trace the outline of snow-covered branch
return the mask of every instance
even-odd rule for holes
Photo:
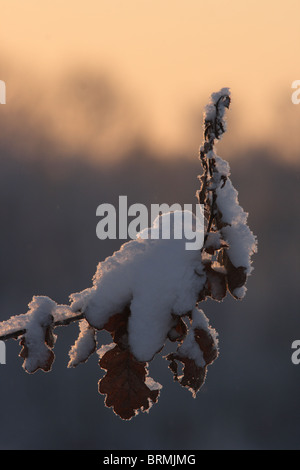
[[[230,90],[225,88],[212,95],[204,116],[204,142],[199,151],[203,170],[200,180],[201,187],[197,195],[199,203],[203,206],[206,223],[203,248],[198,250],[186,250],[186,237],[178,238],[171,230],[170,239],[150,237],[151,230],[157,230],[168,216],[174,229],[176,217],[189,216],[192,224],[198,231],[202,225],[197,223],[195,214],[177,211],[159,216],[154,223],[154,227],[139,234],[136,239],[124,244],[119,250],[105,260],[99,263],[91,286],[84,290],[70,295],[70,306],[58,305],[47,297],[35,296],[30,303],[28,312],[0,323],[0,341],[19,337],[22,348],[20,355],[24,360],[23,368],[31,374],[39,369],[45,372],[50,371],[54,360],[55,328],[75,321],[79,322],[79,336],[69,353],[70,359],[68,367],[75,367],[97,351],[100,366],[107,373],[99,382],[99,392],[106,395],[105,403],[124,419],[130,419],[140,411],[148,411],[158,398],[161,386],[148,376],[148,364],[157,353],[161,352],[168,340],[177,344],[177,350],[166,357],[175,380],[192,392],[195,397],[205,380],[208,366],[218,357],[218,343],[217,334],[198,305],[208,297],[221,302],[229,292],[235,299],[242,299],[246,292],[245,282],[252,271],[251,258],[256,251],[256,239],[247,224],[247,215],[239,205],[238,194],[231,182],[229,164],[216,154],[215,146],[226,130],[225,112],[230,106]],[[97,350],[97,333],[100,329],[108,331],[112,337],[112,343],[102,346]],[[182,364],[182,376],[178,372],[178,362]]]
[[[26,314],[22,314],[11,317],[7,320],[0,323],[0,341],[5,341],[11,339],[17,339],[21,336],[25,334],[31,319],[32,311],[30,308]],[[79,321],[85,317],[81,312],[75,312],[71,310],[70,306],[64,305],[57,305],[53,314],[52,327],[66,326],[73,322]],[[34,296],[33,301],[38,298],[43,298],[43,296]]]

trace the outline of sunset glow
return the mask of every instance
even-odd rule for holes
[[[297,130],[300,117],[300,109],[291,102],[291,83],[298,78],[297,46],[300,40],[299,17],[300,5],[298,0],[241,2],[237,0],[211,2],[198,0],[158,0],[68,1],[10,0],[1,2],[1,78],[7,82],[8,92],[7,116],[14,107],[24,101],[32,114],[43,118],[48,132],[69,146],[89,148],[92,154],[97,154],[101,146],[114,153],[126,136],[133,135],[137,138],[144,138],[153,149],[161,153],[178,152],[191,152],[198,143],[198,136],[191,131],[191,124],[197,115],[201,116],[202,107],[211,92],[225,86],[230,86],[233,95],[232,120],[236,142],[269,142],[274,131],[279,146],[283,145],[283,123],[289,120],[291,129]],[[93,124],[89,111],[84,112],[64,88],[78,74],[83,78],[82,87],[89,87],[89,76],[94,80],[103,75],[111,80],[124,101],[124,108],[116,113],[120,121],[126,124],[121,133],[115,130],[115,122],[106,126],[105,137],[100,138],[97,123]],[[299,137],[293,136],[291,146],[292,154],[299,145]]]

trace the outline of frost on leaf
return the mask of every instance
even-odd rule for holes
[[[166,356],[166,360],[170,361],[169,367],[174,375],[174,380],[179,382],[182,386],[189,389],[195,398],[197,393],[204,383],[206,378],[207,366],[213,363],[218,356],[218,344],[216,331],[209,326],[208,320],[202,311],[195,307],[192,313],[192,324],[185,339],[178,348],[176,353],[172,353]],[[181,362],[183,366],[183,373],[180,377],[178,374],[178,362]]]
[[[29,305],[29,309],[30,319],[26,326],[26,332],[22,337],[20,341],[22,349],[19,355],[24,359],[23,368],[29,373],[33,373],[40,369],[46,372],[50,371],[55,357],[52,349],[54,345],[56,338],[52,330],[53,317],[56,307],[56,303],[47,297],[35,296]]]
[[[99,382],[99,392],[106,395],[105,403],[107,407],[112,407],[115,413],[123,419],[128,420],[135,416],[140,411],[148,411],[157,400],[161,386],[148,377],[147,363],[137,361],[131,352],[128,346],[128,342],[127,325],[130,312],[127,307],[123,312],[112,316],[108,322],[104,325],[104,329],[110,332],[113,338],[114,343],[102,347],[98,352],[100,359],[99,364],[101,368],[107,370],[106,374]]]
[[[107,370],[106,376],[99,381],[99,392],[106,395],[105,403],[107,407],[113,407],[114,412],[123,419],[128,420],[137,414],[138,410],[147,411],[158,399],[160,387],[158,383],[156,388],[152,385],[156,383],[151,380],[151,388],[147,384],[147,374],[146,363],[137,361],[128,349],[123,350],[117,345],[113,348],[105,353],[99,362],[100,367]]]

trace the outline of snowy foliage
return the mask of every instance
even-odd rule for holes
[[[71,307],[74,311],[82,310],[88,322],[95,328],[100,330],[114,313],[122,311],[129,304],[131,313],[128,323],[128,340],[132,352],[138,361],[150,361],[153,357],[164,345],[166,337],[174,322],[172,315],[181,316],[192,310],[197,301],[198,293],[202,290],[205,280],[200,251],[185,249],[186,238],[176,239],[172,236],[168,239],[137,238],[123,245],[120,250],[99,264],[94,279],[94,286],[80,293],[71,295],[72,302]],[[158,217],[160,218],[169,217],[168,213]],[[154,227],[158,226],[155,220]]]
[[[70,359],[68,367],[75,367],[79,364],[87,361],[90,355],[94,353],[96,349],[96,333],[94,328],[84,319],[79,322],[80,333],[75,343],[72,347],[69,353]]]
[[[32,373],[39,369],[43,370],[46,372],[50,370],[54,358],[54,354],[52,350],[56,338],[52,333],[53,314],[56,308],[56,303],[47,297],[43,297],[33,297],[33,299],[29,305],[29,311],[30,319],[26,326],[26,331],[20,342],[23,347],[20,356],[24,358],[24,362],[23,367],[27,372]]]
[[[204,207],[205,227],[200,228],[195,222],[195,216],[191,217],[192,225],[201,230],[204,242],[201,250],[186,250],[186,238],[177,239],[173,231],[169,240],[150,236],[159,231],[164,217],[185,216],[176,212],[157,217],[152,228],[142,231],[136,239],[124,244],[119,250],[105,260],[99,263],[91,286],[81,292],[70,295],[70,306],[59,306],[48,297],[34,297],[26,314],[13,317],[0,325],[0,339],[19,338],[22,349],[20,355],[24,360],[23,368],[30,373],[40,369],[46,372],[50,370],[54,359],[53,349],[55,342],[54,328],[79,320],[79,336],[69,353],[70,359],[68,366],[72,368],[85,361],[97,350],[100,367],[107,372],[99,382],[99,393],[106,395],[105,404],[123,419],[130,419],[140,411],[148,411],[157,400],[162,387],[148,375],[148,364],[163,348],[167,340],[177,344],[176,351],[166,356],[175,381],[190,390],[195,397],[205,380],[208,366],[218,357],[218,343],[217,334],[198,305],[208,297],[221,302],[229,292],[235,299],[242,299],[246,292],[245,282],[252,271],[251,258],[256,251],[256,239],[247,225],[247,213],[239,206],[238,195],[231,181],[229,165],[215,153],[215,144],[226,131],[225,111],[230,105],[229,89],[225,88],[212,95],[204,116],[204,142],[199,152],[203,170],[200,180],[201,187],[197,195],[199,203]],[[100,329],[108,331],[112,337],[112,342],[97,349],[97,333]],[[178,363],[182,368],[182,375],[178,371]]]

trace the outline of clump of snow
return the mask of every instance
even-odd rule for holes
[[[4,337],[8,335],[13,336],[18,333],[25,331],[32,318],[32,301],[29,305],[29,310],[27,313],[13,316],[7,320],[0,323],[0,337]],[[63,324],[67,324],[70,318],[74,318],[74,313],[68,305],[56,305],[55,310],[54,307],[52,312],[53,318],[53,322]],[[35,300],[39,297],[34,297]],[[40,296],[39,299],[44,298]]]
[[[234,289],[233,294],[237,299],[241,299],[245,297],[247,290],[248,289],[244,286],[237,288]]]
[[[22,314],[18,315],[12,317],[7,320],[0,323],[0,337],[4,337],[7,335],[13,334],[16,331],[21,331],[26,329],[26,326],[29,320],[29,316],[27,312],[26,314]]]
[[[230,174],[230,167],[227,161],[226,161],[220,157],[218,155],[214,154],[215,163],[215,167],[220,175],[223,176],[228,177]]]
[[[234,188],[230,179],[227,179],[226,183],[224,184],[223,188],[219,187],[217,189],[217,204],[222,213],[222,221],[229,224],[238,223],[246,224],[248,214],[244,212],[238,201],[238,191]]]
[[[187,357],[194,360],[197,366],[202,368],[206,366],[206,363],[204,359],[203,354],[195,338],[195,329],[201,329],[207,331],[213,339],[216,350],[218,347],[217,331],[210,327],[208,318],[205,315],[203,311],[196,306],[192,311],[192,323],[188,331],[188,333],[185,339],[178,349],[179,355],[183,357]]]
[[[68,305],[57,305],[54,314],[54,322],[58,324],[68,324],[69,320],[74,317],[74,313],[70,306]]]
[[[162,388],[162,386],[159,382],[155,382],[150,376],[147,376],[145,380],[145,384],[152,392],[158,391],[158,394]],[[145,408],[141,408],[148,413],[149,413],[154,403],[153,402],[149,397],[148,399],[148,408],[144,409]]]
[[[72,347],[69,353],[70,360],[67,367],[75,367],[82,362],[86,362],[90,355],[94,352],[96,347],[95,330],[91,327],[87,321],[83,319],[79,323],[80,334],[74,345]]]
[[[218,231],[214,232],[209,232],[207,237],[206,244],[205,242],[206,247],[210,247],[216,250],[218,250],[221,246],[222,239],[221,238],[221,233]]]
[[[30,316],[30,320],[27,324],[27,330],[26,335],[28,339],[29,335],[34,335],[40,328],[44,328],[50,326],[53,320],[53,316],[56,310],[57,304],[53,300],[48,297],[44,296],[34,296],[32,300],[28,305],[29,309],[28,313]]]
[[[230,178],[227,178],[225,184],[216,188],[217,201],[217,205],[222,214],[222,221],[227,225],[222,228],[221,231],[225,241],[229,244],[228,255],[231,261],[235,267],[242,267],[246,268],[246,273],[250,274],[252,270],[251,263],[251,257],[257,250],[257,245],[256,238],[247,225],[247,221],[248,215],[239,204],[238,197],[238,193],[232,184]]]
[[[204,215],[202,205],[197,205],[196,208],[197,213],[196,217],[190,210],[176,210],[173,212],[164,213],[163,215],[156,217],[151,228],[146,228],[137,234],[137,238],[148,239],[185,239],[185,248],[192,250],[199,250],[202,248],[204,240]],[[187,240],[191,240],[191,242],[187,242]]]
[[[154,390],[160,390],[162,389],[162,385],[160,383],[156,382],[149,376],[147,376],[145,380],[145,383],[148,388],[153,391]]]
[[[128,323],[129,344],[132,352],[139,361],[149,361],[163,346],[168,332],[173,325],[172,313],[179,315],[183,315],[192,310],[197,301],[198,294],[202,289],[205,282],[200,250],[185,250],[186,238],[178,239],[171,236],[170,240],[166,239],[137,238],[123,245],[120,250],[116,252],[98,265],[93,281],[93,287],[71,296],[73,311],[82,310],[90,325],[100,330],[112,315],[121,311],[129,304],[131,312]],[[159,226],[160,220],[155,220],[154,228]],[[159,219],[169,215],[164,213]],[[175,216],[172,212],[171,218]]]
[[[217,108],[216,107],[217,103],[219,103],[218,108],[218,118],[221,122],[223,127],[223,133],[226,129],[226,122],[224,118],[226,108],[227,108],[229,104],[230,88],[223,88],[219,91],[211,94],[211,98],[209,104],[205,108],[204,117],[205,121],[214,121],[216,117]]]
[[[42,296],[34,296],[32,300],[29,304],[29,310],[28,314],[30,319],[26,325],[26,332],[24,336],[27,348],[29,353],[25,361],[24,366],[29,373],[32,373],[47,362],[49,357],[49,349],[45,342],[45,335],[47,327],[50,327],[53,321],[53,317],[56,307],[56,303],[48,297]]]
[[[97,353],[100,359],[104,356],[104,354],[115,347],[117,345],[114,343],[109,343],[111,344],[102,345],[97,351]]]

